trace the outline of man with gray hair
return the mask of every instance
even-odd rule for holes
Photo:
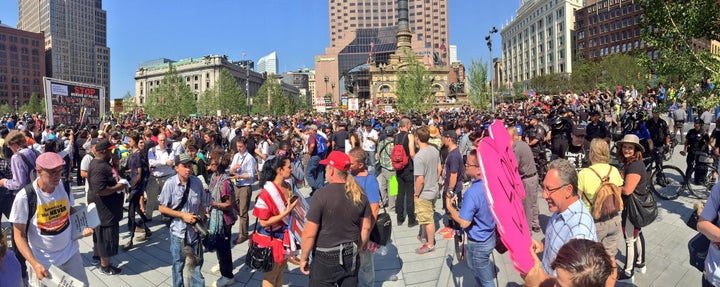
[[[547,173],[544,180],[542,198],[546,200],[549,210],[553,213],[548,222],[545,232],[544,244],[533,240],[533,249],[537,252],[544,252],[542,258],[542,268],[545,273],[556,276],[556,271],[551,268],[551,264],[555,259],[560,248],[570,240],[576,238],[597,241],[595,225],[592,217],[587,208],[580,199],[578,189],[578,176],[574,166],[568,161],[564,159],[556,159],[549,164]]]

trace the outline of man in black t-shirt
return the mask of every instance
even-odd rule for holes
[[[143,212],[140,211],[140,198],[144,194],[149,174],[149,166],[143,155],[140,151],[138,144],[140,137],[138,133],[134,131],[130,131],[127,135],[128,139],[128,147],[130,150],[128,161],[130,189],[130,197],[128,211],[128,229],[130,233],[129,240],[124,246],[125,251],[133,248],[133,242],[135,231],[144,231],[144,235],[138,236],[138,241],[143,241],[152,234],[146,223],[148,219]],[[135,221],[135,216],[136,212],[141,218],[138,224]],[[135,229],[140,227],[138,225],[142,225],[143,229]]]
[[[302,248],[300,262],[300,270],[305,274],[310,274],[309,286],[333,286],[337,284],[344,286],[356,286],[358,280],[359,250],[364,250],[368,241],[372,222],[372,214],[368,199],[361,187],[356,182],[353,189],[347,191],[346,182],[355,180],[349,172],[350,164],[350,159],[347,154],[337,151],[332,151],[328,157],[319,163],[326,166],[326,174],[329,184],[317,190],[313,197],[307,213],[305,231],[302,236]],[[314,254],[312,270],[309,269],[309,257],[310,253]]]
[[[696,161],[696,157],[699,152],[705,151],[710,141],[710,139],[707,133],[703,132],[702,128],[703,126],[703,122],[701,119],[697,118],[694,123],[694,128],[688,131],[684,144],[684,148],[680,155],[686,156],[686,162],[687,166],[685,174],[685,179],[687,183],[690,178],[694,170]]]
[[[567,159],[575,168],[577,172],[584,168],[590,166],[590,159],[589,155],[590,147],[590,143],[586,139],[586,128],[581,125],[576,124],[572,129],[570,144],[567,151],[565,153],[564,158]]]
[[[128,185],[127,181],[123,182],[118,182],[114,176],[112,168],[109,163],[112,146],[108,140],[102,140],[95,145],[95,158],[91,161],[88,172],[89,191],[88,192],[88,201],[96,204],[101,224],[95,230],[93,237],[101,263],[100,271],[104,274],[109,275],[121,274],[121,269],[110,265],[110,257],[118,254],[119,240],[119,222],[122,218],[122,206],[124,202],[122,192]]]
[[[443,146],[447,147],[448,152],[443,169],[443,182],[441,186],[443,194],[443,207],[447,213],[448,209],[444,199],[448,196],[458,195],[461,202],[462,198],[463,181],[462,179],[465,174],[464,168],[465,167],[462,155],[457,145],[458,138],[455,130],[446,130],[443,134],[441,138]],[[453,221],[450,217],[448,212],[448,225],[439,232],[447,239],[453,238],[454,235],[453,228],[462,229],[457,226],[455,221]],[[477,163],[468,163],[473,164],[477,165]]]
[[[337,151],[345,152],[345,141],[349,139],[349,134],[347,130],[347,124],[346,122],[342,122],[338,124],[337,132],[336,130],[333,134],[332,134],[330,142],[332,145],[332,150]]]

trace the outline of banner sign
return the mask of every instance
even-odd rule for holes
[[[522,201],[526,195],[522,181],[518,171],[518,164],[512,148],[512,140],[505,127],[504,122],[496,120],[489,127],[490,136],[483,138],[478,147],[477,152],[488,201],[502,241],[508,249],[515,270],[523,274],[527,274],[535,263],[530,250],[532,241],[523,206]]]
[[[44,77],[45,96],[47,105],[47,117],[50,125],[65,124],[70,126],[75,125],[88,124],[99,124],[101,116],[105,114],[105,99],[106,95],[104,87],[75,82],[64,81],[46,77]]]

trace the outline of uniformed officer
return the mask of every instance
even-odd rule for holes
[[[530,118],[530,125],[526,128],[526,132],[525,139],[528,144],[531,148],[537,167],[539,178],[544,178],[546,172],[547,158],[545,150],[545,144],[544,140],[547,132],[544,127],[540,124],[538,115],[531,115]]]
[[[694,122],[694,128],[687,132],[683,150],[680,155],[687,156],[686,159],[687,167],[685,173],[685,177],[686,183],[690,179],[695,166],[697,154],[707,148],[707,145],[710,141],[708,134],[703,131],[703,126],[704,122],[700,118],[696,118]]]
[[[564,109],[560,109],[558,112],[556,117],[552,123],[551,138],[551,159],[564,158],[564,156],[569,147],[569,135],[571,130],[572,124],[572,120],[564,114]]]
[[[596,110],[590,111],[590,121],[587,125],[586,130],[586,138],[589,143],[592,139],[599,138],[604,139],[609,142],[610,140],[610,133],[605,123],[600,120],[600,112]]]

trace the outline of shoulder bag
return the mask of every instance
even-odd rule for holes
[[[370,236],[370,240],[378,244],[378,245],[385,246],[391,238],[392,230],[392,224],[390,215],[388,214],[384,205],[384,201],[380,192],[380,203],[383,204],[383,213],[379,214],[376,222],[371,231]]]
[[[652,193],[646,190],[644,194],[641,194],[636,191],[629,195],[625,207],[628,213],[628,218],[635,227],[640,228],[644,227],[652,223],[657,217],[658,213],[657,204]]]
[[[187,201],[187,200],[189,193],[190,185],[190,181],[188,181],[186,185],[184,193],[180,203],[175,207],[172,209],[176,211],[180,211]],[[172,217],[169,216],[161,213],[161,221],[166,225],[164,226],[169,227],[171,222],[172,222]]]
[[[271,246],[263,247],[259,246],[254,239],[254,235],[258,233],[258,220],[256,217],[255,225],[255,229],[254,234],[250,236],[248,252],[247,250],[245,263],[248,267],[254,270],[258,270],[264,272],[268,272],[272,270],[273,266],[273,259],[272,248]],[[272,231],[270,232],[271,240],[274,239]]]
[[[694,237],[690,239],[688,243],[689,259],[689,263],[694,267],[701,272],[704,272],[705,268],[705,261],[708,254],[710,244],[710,240],[702,233],[698,232]],[[693,211],[691,216],[686,223],[691,229],[697,230],[697,223],[699,218],[699,214],[702,212],[703,206],[702,202],[695,203],[695,210]]]

